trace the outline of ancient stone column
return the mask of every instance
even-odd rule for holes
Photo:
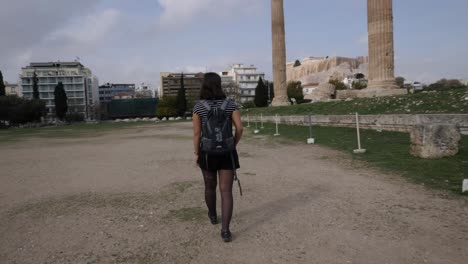
[[[389,89],[398,88],[395,81],[394,72],[394,46],[393,23],[393,13],[392,0],[368,0],[368,34],[369,56],[369,72],[368,81],[369,79],[368,89]]]
[[[289,105],[290,103],[287,96],[286,69],[286,53],[285,36],[284,15],[283,0],[271,0],[272,26],[272,48],[273,46],[272,54],[273,68],[274,90],[275,96],[271,105],[276,106]]]

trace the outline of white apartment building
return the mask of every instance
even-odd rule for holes
[[[241,103],[244,103],[248,101],[253,101],[255,97],[255,90],[258,83],[259,78],[262,78],[265,82],[265,73],[257,72],[257,68],[254,65],[246,66],[242,64],[234,64],[228,73],[239,86],[240,100]]]
[[[18,85],[19,84],[13,84],[6,82],[3,84],[5,85],[5,89],[6,95],[12,95],[20,97],[22,97],[21,91]]]
[[[96,113],[96,109],[99,105],[98,80],[93,74],[91,70],[85,67],[79,62],[50,62],[30,63],[30,65],[23,68],[20,77],[20,84],[22,93],[24,98],[33,99],[33,84],[34,74],[36,75],[40,99],[46,101],[46,107],[48,112],[48,116],[55,116],[54,91],[59,82],[62,82],[68,98],[68,113],[80,113],[84,115],[86,119],[95,119]]]
[[[240,96],[239,85],[234,81],[233,76],[230,76],[228,72],[222,72],[218,74],[221,76],[222,82],[222,88],[228,99],[230,99],[236,102],[236,103],[240,103]]]

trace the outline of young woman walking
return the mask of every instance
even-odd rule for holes
[[[242,136],[243,129],[239,109],[237,105],[232,101],[227,99],[221,87],[221,77],[215,73],[206,73],[203,82],[200,93],[200,100],[195,106],[193,110],[193,121],[194,139],[193,137],[195,159],[203,174],[205,186],[205,199],[208,210],[208,216],[212,224],[218,224],[216,205],[216,192],[218,177],[219,175],[219,185],[221,196],[222,225],[221,234],[223,241],[229,242],[233,239],[230,230],[230,225],[233,209],[233,198],[232,191],[235,173],[236,169],[240,168],[236,147]],[[213,115],[226,119],[227,128],[224,133],[219,132],[216,137],[218,142],[222,142],[228,136],[231,141],[234,145],[225,153],[218,154],[206,151],[207,147],[202,144],[211,145],[210,141],[205,139],[211,130],[209,123],[211,124]],[[235,134],[232,136],[232,124],[235,128]],[[217,132],[222,129],[216,129]]]

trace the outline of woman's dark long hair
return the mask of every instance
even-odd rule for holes
[[[222,81],[220,76],[216,73],[210,72],[211,73],[207,73],[204,75],[204,79],[200,92],[200,99],[203,100],[219,100],[226,99],[226,96],[222,89],[222,84],[221,86]]]

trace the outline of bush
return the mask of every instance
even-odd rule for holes
[[[353,81],[352,86],[353,89],[357,90],[361,90],[367,88],[367,83],[363,81]]]
[[[161,98],[158,103],[156,113],[156,117],[162,119],[162,118],[177,117],[178,112],[177,111],[177,97],[167,96],[162,98]]]
[[[12,125],[16,125],[23,124],[31,122],[39,122],[44,115],[46,111],[46,106],[44,101],[38,100],[29,100],[17,97],[18,96],[2,96],[0,99],[0,120],[9,122],[11,126]]]
[[[430,85],[425,87],[424,90],[433,91],[439,91],[455,89],[466,88],[466,86],[462,84],[459,80],[453,79],[441,79],[435,83],[431,84]]]
[[[287,86],[287,92],[288,98],[291,100],[293,98],[295,99],[298,104],[299,104],[303,103],[304,97],[303,93],[302,84],[300,81],[290,81]]]
[[[349,88],[343,83],[345,82],[340,81],[337,79],[332,79],[328,81],[330,82],[329,83],[335,86],[335,90],[346,90]]]
[[[255,108],[256,106],[254,102],[255,101],[248,101],[244,103],[243,102],[242,106],[244,109]]]
[[[65,115],[65,121],[69,123],[78,122],[84,122],[85,118],[85,116],[83,114],[79,113],[69,113]]]

